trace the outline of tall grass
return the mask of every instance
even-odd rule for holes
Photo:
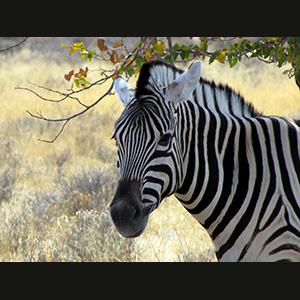
[[[172,196],[164,200],[160,206],[150,217],[148,225],[143,235],[136,239],[124,239],[116,232],[109,215],[108,207],[114,193],[117,181],[116,158],[116,149],[110,138],[113,131],[113,125],[123,108],[114,96],[107,98],[89,113],[68,123],[63,133],[54,144],[39,143],[38,138],[47,139],[53,138],[59,130],[59,124],[51,124],[30,118],[26,113],[26,109],[35,112],[41,110],[45,116],[59,117],[74,113],[80,109],[77,103],[70,101],[59,105],[43,102],[30,93],[14,89],[15,86],[30,86],[28,81],[60,90],[66,90],[69,86],[62,76],[73,68],[85,67],[87,63],[71,59],[64,53],[58,53],[52,40],[49,57],[37,52],[28,44],[18,51],[1,56],[0,67],[0,252],[0,261],[216,261],[212,244],[205,231],[182,207]],[[232,70],[219,64],[208,66],[205,62],[202,68],[204,77],[213,78],[218,82],[227,82],[239,91],[259,109],[271,114],[283,114],[296,115],[300,109],[300,101],[299,92],[294,83],[281,75],[282,70],[259,64],[244,64]],[[101,95],[103,88],[99,87],[85,93],[82,100],[90,103]],[[100,67],[95,60],[94,65],[88,64],[89,69]],[[54,97],[42,90],[44,96]],[[93,76],[99,76],[96,71]]]

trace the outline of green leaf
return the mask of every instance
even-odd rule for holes
[[[93,50],[89,52],[87,56],[87,61],[90,62],[91,62],[92,59],[94,54],[95,54],[95,51]]]
[[[247,43],[246,46],[247,50],[251,51],[252,49],[253,51],[253,46],[249,43]]]
[[[138,70],[140,70],[142,65],[144,61],[143,57],[139,56],[137,59],[136,64],[136,68],[137,66]]]
[[[74,81],[77,88],[80,89],[81,87],[80,80],[79,79],[75,79]]]
[[[134,68],[132,66],[128,66],[130,67],[126,67],[128,68],[126,69],[128,73],[129,77],[131,77],[134,73]]]
[[[271,52],[274,48],[271,44],[266,50],[264,54],[264,58],[265,58],[269,57]]]
[[[285,63],[287,59],[285,55],[283,55],[278,61],[278,67],[280,67]]]
[[[121,66],[119,70],[119,75],[121,75],[122,74],[124,69],[125,69],[125,65],[124,64],[122,65]],[[104,72],[102,72],[101,74],[103,77]],[[102,73],[103,73],[103,74],[102,75]]]
[[[233,58],[233,60],[229,62],[230,66],[230,68],[233,68],[236,64],[238,60],[236,57],[234,60]]]
[[[182,60],[186,60],[185,59],[188,53],[188,49],[184,44],[183,46],[182,44],[181,49],[179,53],[180,56]]]
[[[230,52],[228,54],[228,61],[230,68],[233,68],[236,64],[238,60],[237,57],[233,58],[235,55],[234,53]]]
[[[216,58],[219,54],[220,52],[220,50],[216,50],[211,56],[209,60],[209,64],[211,64]]]
[[[173,50],[174,52],[181,47],[179,45],[178,43],[175,43],[172,48],[173,48]]]
[[[86,75],[81,77],[81,81],[82,81],[87,84],[90,84],[89,80],[86,78]]]
[[[208,45],[208,41],[207,40],[203,43],[202,48],[202,52],[205,53],[207,52]]]
[[[254,41],[252,45],[252,48],[255,49],[259,48],[260,46],[260,42],[258,41]]]

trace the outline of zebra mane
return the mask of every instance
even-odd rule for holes
[[[257,111],[251,103],[246,102],[243,96],[236,92],[230,87],[221,83],[217,84],[213,81],[206,80],[201,77],[198,85],[194,94],[194,99],[189,100],[193,100],[203,107],[204,107],[210,110],[225,114],[243,117],[256,117],[263,115]],[[153,94],[153,89],[158,86],[166,86],[176,79],[179,75],[183,73],[184,71],[174,66],[159,60],[154,60],[143,64],[136,87],[135,95],[138,100],[143,98],[142,96]]]

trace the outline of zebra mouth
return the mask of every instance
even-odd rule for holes
[[[119,233],[123,236],[127,238],[132,238],[137,237],[142,234],[146,227],[148,220],[149,214],[148,210],[145,206],[141,201],[141,191],[140,187],[141,185],[139,181],[120,181],[114,197],[110,206],[110,213],[115,226]]]
[[[147,215],[144,219],[137,223],[133,224],[122,224],[121,227],[119,223],[118,227],[115,222],[115,224],[118,231],[123,237],[128,238],[135,238],[141,235],[144,231],[146,227],[148,221],[148,217]]]

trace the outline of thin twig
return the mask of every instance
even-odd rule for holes
[[[66,120],[58,133],[54,138],[53,140],[46,140],[38,138],[39,141],[47,143],[54,143],[55,141],[60,135],[63,131],[65,127],[70,120],[71,119],[67,120]]]
[[[85,113],[99,103],[102,99],[108,95],[110,95],[114,85],[114,80],[111,85],[105,94],[104,94],[93,103],[85,108],[85,109],[79,112],[68,117],[62,118],[58,118],[56,119],[44,117],[42,113],[41,112],[37,112],[37,114],[34,114],[27,110],[26,111],[31,117],[50,122],[64,122],[60,130],[53,140],[44,140],[38,139],[41,141],[49,143],[53,143],[60,135],[69,121]],[[106,77],[106,80],[114,76],[117,73],[115,73],[110,76]]]
[[[57,100],[46,98],[42,96],[33,90],[31,89],[18,86],[15,87],[15,89],[26,90],[34,94],[38,97],[44,101],[60,103],[68,98],[75,100],[82,106],[85,107],[87,107],[87,105],[83,103],[76,97],[70,96],[76,92],[74,91],[73,91],[69,93],[64,93],[59,91],[53,90],[49,88],[42,86],[40,86],[34,83],[28,82],[31,84],[37,87],[44,89],[53,93],[56,93],[64,97],[60,98],[62,99],[57,99]]]
[[[171,37],[167,37],[169,47],[170,57],[170,62],[173,66],[174,65],[173,56],[173,49]]]
[[[102,78],[92,83],[88,86],[75,91],[73,90],[72,89],[70,93],[65,93],[46,87],[38,85],[34,83],[30,82],[29,83],[39,88],[44,89],[50,92],[58,94],[63,97],[62,98],[57,100],[46,98],[42,96],[33,90],[26,88],[18,86],[15,87],[15,89],[26,90],[33,93],[34,94],[44,101],[53,102],[61,102],[67,99],[68,98],[75,100],[82,106],[86,108],[89,106],[85,104],[80,101],[77,97],[73,97],[72,95],[89,89],[93,86],[96,85],[100,85],[107,81],[106,80],[114,75],[113,73],[113,75]]]
[[[29,37],[25,37],[24,39],[19,42],[8,47],[3,49],[0,49],[0,53],[1,53],[10,49],[16,47],[25,42],[28,38]]]

